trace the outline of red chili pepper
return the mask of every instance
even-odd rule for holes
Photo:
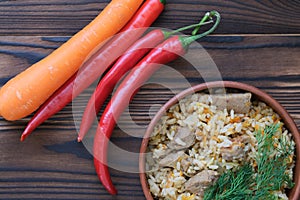
[[[154,30],[149,33],[145,36],[139,40],[126,52],[117,61],[111,69],[106,74],[101,80],[97,86],[86,107],[83,115],[78,136],[78,141],[81,141],[85,135],[88,131],[102,106],[106,99],[112,91],[115,86],[125,73],[137,64],[137,63],[144,55],[158,44],[162,42],[165,38],[164,32],[160,30]]]
[[[88,59],[80,69],[78,73],[74,75],[60,88],[39,108],[28,124],[21,137],[21,142],[36,128],[47,119],[61,110],[85,89],[91,85],[104,71],[108,69],[117,58],[120,55],[125,52],[127,48],[131,45],[144,33],[145,29],[141,29],[151,25],[164,9],[165,0],[147,0],[141,7],[125,27],[121,31],[123,33],[116,36]],[[115,58],[111,59],[112,55]],[[132,30],[135,30],[133,34]]]
[[[135,66],[140,59],[147,53],[157,45],[167,38],[176,33],[187,29],[200,26],[207,23],[202,21],[198,24],[192,25],[181,28],[174,31],[168,32],[158,29],[152,31],[134,43],[115,63],[111,68],[100,81],[90,99],[86,107],[83,115],[81,124],[80,129],[78,135],[78,141],[81,141],[88,131],[106,99],[112,91],[115,86],[125,73]]]
[[[121,83],[114,94],[103,113],[99,122],[94,140],[94,146],[93,150],[94,156],[94,164],[98,177],[108,192],[115,195],[117,191],[112,183],[107,165],[107,152],[108,142],[117,121],[123,111],[128,105],[132,97],[142,84],[158,69],[164,64],[174,60],[180,56],[185,54],[188,47],[192,42],[211,33],[216,28],[220,21],[220,17],[219,13],[215,11],[211,11],[209,15],[218,17],[213,27],[209,30],[202,34],[188,37],[178,36],[174,36],[168,39],[149,52],[132,70]]]

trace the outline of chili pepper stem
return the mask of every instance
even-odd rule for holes
[[[180,39],[184,48],[188,47],[190,44],[196,40],[201,38],[213,32],[217,27],[220,22],[221,18],[220,14],[216,11],[213,11],[209,12],[211,16],[215,16],[216,17],[216,21],[213,26],[212,28],[211,28],[207,31],[201,34],[188,37],[184,37],[180,36]]]
[[[208,24],[212,23],[213,21],[212,20],[205,22],[201,22],[197,24],[194,24],[180,28],[176,30],[170,32],[166,31],[164,31],[165,38],[169,38],[170,36],[182,31],[193,28],[202,26]]]
[[[166,0],[160,0],[161,3],[165,5],[166,4]]]
[[[212,12],[207,12],[201,20],[199,24],[200,24],[206,21],[208,18],[212,20],[211,13]],[[196,35],[198,32],[200,28],[200,26],[197,27],[193,30],[192,35]]]
[[[195,27],[199,29],[200,27],[201,26],[212,23],[213,22],[212,20],[208,21],[207,20],[210,16],[209,14],[209,17],[207,12],[204,17],[203,17],[199,23],[190,25],[188,26],[183,27],[173,31],[167,32],[168,31],[164,31],[165,38],[169,38],[170,36],[182,31],[193,28],[195,28]],[[194,32],[196,29],[193,31]]]

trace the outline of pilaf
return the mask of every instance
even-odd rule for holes
[[[221,174],[228,170],[234,170],[245,163],[250,163],[254,169],[257,165],[255,158],[257,151],[257,142],[255,137],[255,133],[260,130],[275,123],[280,123],[280,129],[276,132],[275,137],[283,136],[287,140],[291,142],[293,148],[295,148],[295,144],[290,133],[285,128],[283,123],[278,115],[266,104],[257,100],[251,101],[251,94],[226,94],[227,98],[222,100],[221,96],[196,93],[182,99],[176,104],[170,108],[157,124],[154,129],[149,140],[146,158],[146,174],[149,187],[154,199],[164,199],[191,200],[203,198],[204,190],[212,184],[218,177]],[[279,199],[288,199],[284,189],[274,192]],[[292,179],[295,161],[291,159],[287,172]],[[230,99],[237,99],[243,95],[242,99],[230,104]],[[294,159],[294,154],[289,155]],[[219,104],[218,101],[224,101]]]

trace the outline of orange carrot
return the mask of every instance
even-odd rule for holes
[[[75,73],[91,53],[97,48],[99,48],[100,44],[115,34],[128,22],[139,7],[142,4],[143,0],[112,0],[94,20],[83,29],[76,34],[65,43],[46,57],[33,65],[6,83],[0,90],[0,115],[7,120],[17,120],[27,116],[33,112],[43,103],[67,80]]]

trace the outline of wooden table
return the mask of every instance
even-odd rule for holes
[[[266,0],[256,1],[248,0],[244,1],[230,0],[226,1],[210,0],[167,0],[166,9],[153,26],[173,29],[198,22],[201,16],[207,11],[215,9],[222,13],[222,20],[220,25],[213,35],[198,41],[209,54],[215,63],[223,80],[238,81],[256,86],[271,95],[285,107],[294,119],[299,128],[300,124],[300,0]],[[119,192],[118,196],[112,197],[104,190],[94,171],[92,155],[88,152],[84,145],[76,142],[76,128],[73,116],[77,117],[77,111],[83,109],[86,98],[78,98],[75,107],[71,104],[41,125],[25,142],[21,143],[18,139],[30,117],[14,122],[8,122],[0,118],[0,199],[144,199],[137,173],[130,173],[120,170],[110,169],[112,178]],[[47,55],[92,20],[107,3],[107,0],[2,0],[0,4],[0,84],[2,85],[12,77]],[[171,75],[164,73],[158,73],[157,77],[165,80],[173,85],[173,90],[154,84],[148,84],[143,86],[130,105],[131,118],[140,128],[130,125],[127,118],[121,119],[122,129],[118,125],[115,129],[112,138],[113,144],[132,152],[139,152],[141,139],[127,134],[128,130],[140,132],[146,127],[155,111],[152,105],[162,104],[176,93],[185,88],[176,82]],[[181,58],[168,65],[182,74],[191,85],[195,85],[204,81],[185,60]],[[215,76],[207,74],[207,80],[213,80]],[[122,130],[127,125],[127,131]]]

